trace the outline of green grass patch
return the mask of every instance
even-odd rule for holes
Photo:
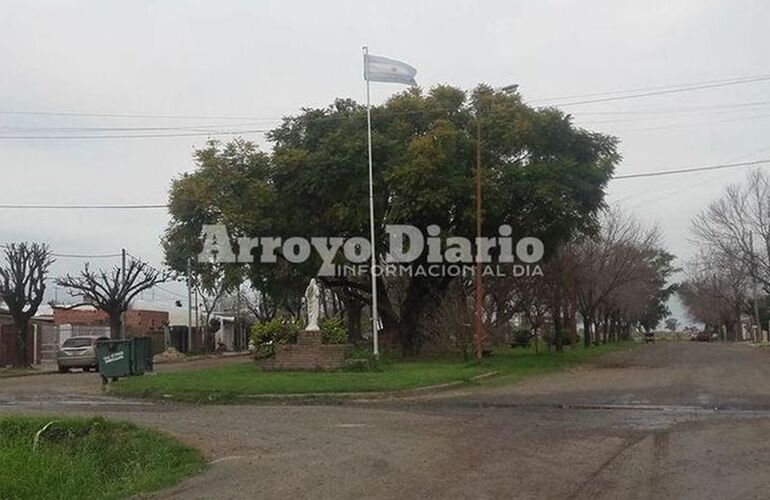
[[[480,363],[446,359],[421,359],[410,361],[382,362],[380,371],[368,372],[275,372],[261,371],[252,362],[194,371],[163,373],[127,378],[110,385],[110,393],[117,395],[176,400],[205,403],[223,403],[248,401],[260,396],[294,394],[332,395],[342,393],[355,393],[400,391],[455,382],[473,383],[473,377],[494,371],[500,383],[513,382],[523,377],[550,372],[583,363],[607,352],[629,348],[634,342],[611,344],[586,349],[580,346],[568,348],[562,353],[535,352],[534,348],[500,348],[495,350],[495,355]]]
[[[512,383],[526,377],[554,372],[587,363],[602,355],[612,352],[623,351],[642,344],[633,341],[617,342],[585,348],[582,344],[567,348],[561,353],[545,351],[545,347],[541,345],[538,354],[533,347],[514,349],[501,349],[496,351],[494,356],[485,360],[484,365],[500,373],[490,383],[501,384]]]
[[[62,418],[0,417],[0,499],[74,499],[85,498],[106,499],[123,498],[138,493],[152,491],[172,485],[187,476],[205,469],[205,460],[200,453],[161,433],[141,429],[130,423],[107,421],[101,418],[81,419]],[[35,444],[35,435],[51,421],[55,421],[43,431]]]

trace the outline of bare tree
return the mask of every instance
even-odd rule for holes
[[[707,329],[718,331],[724,326],[730,339],[737,341],[741,314],[750,311],[749,293],[750,287],[750,274],[738,261],[727,258],[718,253],[700,255],[687,265],[687,276],[678,293],[690,317],[694,320],[704,323]]]
[[[469,360],[474,349],[474,335],[471,327],[473,319],[473,305],[472,294],[463,280],[457,279],[452,284],[434,311],[427,317],[422,326],[425,333],[435,345],[441,349],[461,353],[465,361]]]
[[[240,287],[242,280],[242,275],[239,267],[227,264],[213,262],[209,263],[197,263],[192,270],[192,285],[201,298],[201,303],[204,315],[203,324],[205,332],[212,333],[211,318],[213,314],[219,307],[221,302],[227,295]]]
[[[67,275],[55,280],[56,284],[69,290],[71,296],[80,298],[84,301],[105,312],[109,317],[111,338],[119,338],[121,334],[123,313],[128,310],[132,300],[141,292],[169,280],[172,276],[172,271],[160,271],[137,259],[131,259],[124,270],[117,266],[107,270],[92,271],[87,262],[79,275],[75,276]]]
[[[770,178],[764,170],[753,170],[744,183],[729,186],[725,191],[723,197],[713,202],[692,221],[692,230],[698,242],[711,258],[728,259],[738,262],[742,268],[761,283],[766,293],[770,293]]]
[[[257,322],[267,322],[273,319],[276,314],[276,308],[274,304],[267,295],[250,287],[242,287],[241,292],[241,298],[245,308],[254,318]]]
[[[45,282],[49,267],[53,262],[48,245],[43,244],[22,242],[17,244],[13,243],[5,247],[5,255],[6,265],[0,268],[0,298],[5,304],[13,318],[16,334],[14,367],[25,367],[29,365],[27,354],[27,339],[29,331],[29,321],[36,314],[45,294]]]
[[[593,341],[598,341],[597,326],[601,324],[606,334],[613,310],[611,301],[620,299],[623,289],[627,295],[634,283],[638,282],[636,300],[643,303],[645,298],[651,291],[644,288],[644,281],[649,278],[653,259],[660,249],[660,233],[656,227],[646,228],[630,217],[617,209],[605,211],[600,233],[592,237],[584,237],[571,244],[570,253],[572,257],[571,267],[575,277],[575,293],[577,300],[577,305],[584,323],[584,342],[587,347]]]

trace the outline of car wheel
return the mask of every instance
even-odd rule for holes
[[[58,371],[61,373],[67,373],[69,372],[69,368],[63,367],[58,367]]]

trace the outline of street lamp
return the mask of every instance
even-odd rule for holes
[[[477,144],[476,153],[475,194],[476,208],[475,206],[476,218],[476,259],[474,276],[475,280],[474,336],[476,347],[476,356],[478,360],[482,360],[485,334],[483,327],[483,290],[482,267],[480,245],[482,234],[482,217],[481,148],[482,144],[481,137],[481,118],[480,111],[477,107],[476,112],[476,140]],[[492,91],[498,91],[509,95],[515,93],[518,88],[518,84],[512,84],[505,86],[496,88]]]

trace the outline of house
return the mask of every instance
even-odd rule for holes
[[[44,359],[49,359],[52,349],[55,353],[55,347],[51,341],[54,331],[52,320],[44,317],[31,318],[27,344],[27,358],[34,364],[38,364]],[[0,308],[0,367],[13,365],[16,358],[16,330],[12,317],[8,311]]]
[[[109,336],[109,318],[106,313],[91,306],[86,305],[77,307],[53,306],[53,323],[58,329],[61,341],[73,335],[104,335]],[[153,353],[162,352],[165,347],[165,327],[169,325],[169,313],[165,311],[138,309],[129,309],[124,314],[124,328],[126,338],[134,337],[147,336],[152,339]]]
[[[169,313],[165,311],[130,309],[124,313],[124,324],[127,336],[141,336],[163,331],[164,326],[169,325]],[[72,308],[61,306],[53,306],[53,322],[56,326],[67,325],[76,326],[109,327],[109,318],[106,313],[91,306],[83,306]]]

